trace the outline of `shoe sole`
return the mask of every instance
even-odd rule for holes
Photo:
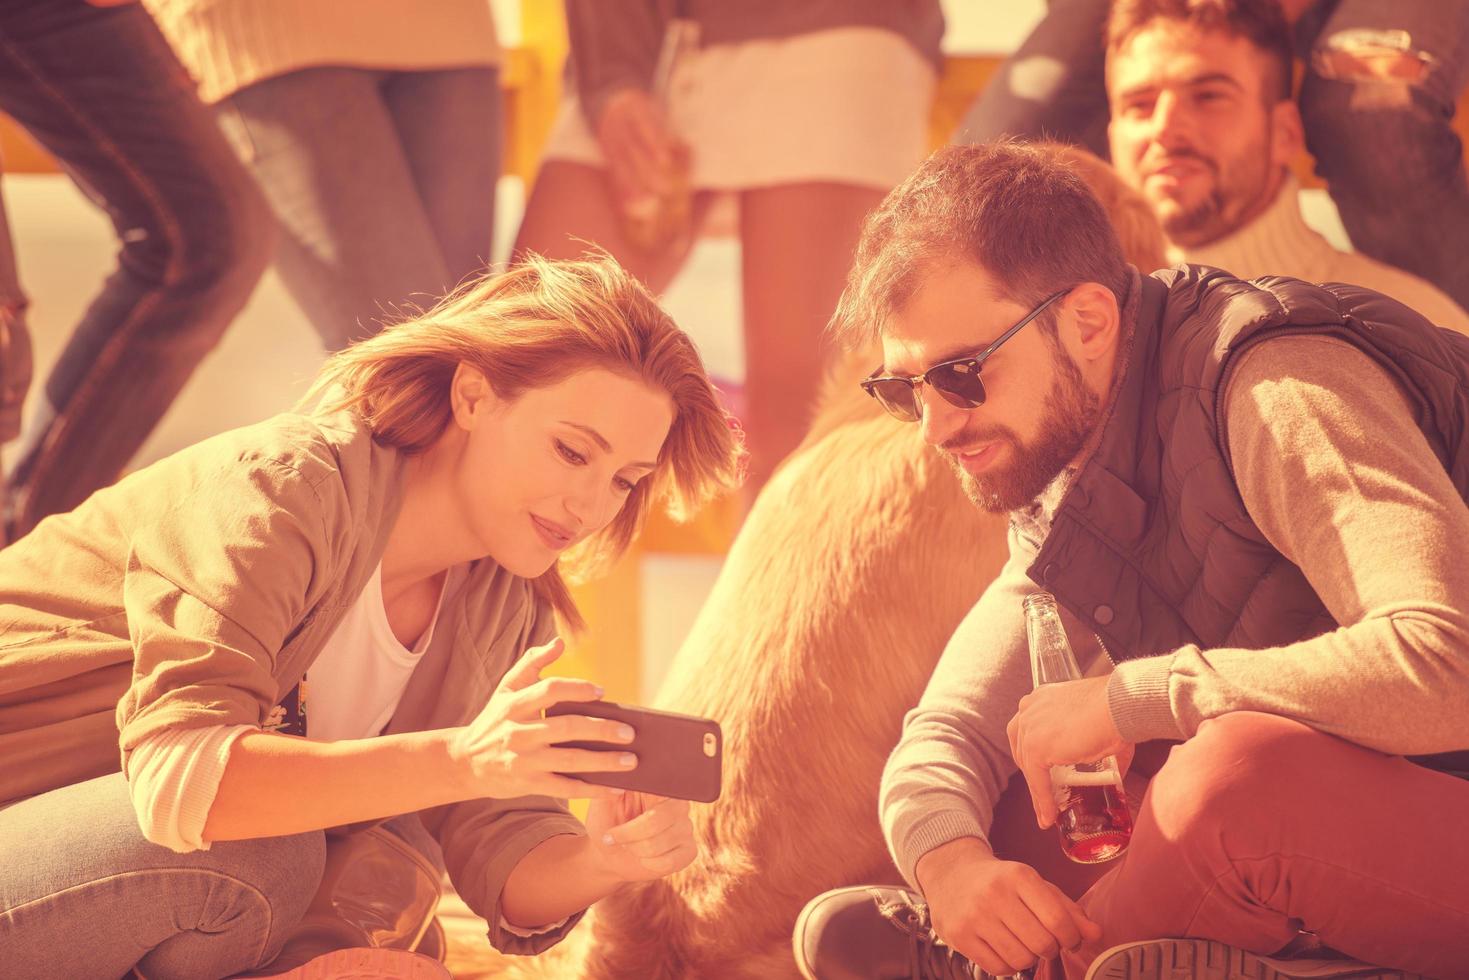
[[[1292,965],[1292,961],[1259,956],[1215,941],[1199,939],[1176,939],[1147,941],[1125,945],[1104,953],[1088,970],[1085,980],[1427,980],[1418,974],[1348,963],[1336,966],[1317,960]]]
[[[453,980],[452,975],[442,964],[426,956],[401,950],[360,948],[333,951],[314,958],[306,963],[284,972],[252,976],[252,980]]]

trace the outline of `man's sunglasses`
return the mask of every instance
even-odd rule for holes
[[[922,415],[922,404],[918,389],[921,384],[927,384],[947,402],[959,408],[972,409],[985,403],[986,393],[981,377],[982,364],[1020,330],[1038,316],[1054,302],[1070,292],[1069,288],[1051,294],[1022,319],[1006,330],[1000,337],[978,354],[954,359],[935,364],[921,375],[913,376],[879,375],[880,367],[860,385],[893,416],[904,421],[918,421]]]

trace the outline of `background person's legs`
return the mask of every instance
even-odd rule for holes
[[[445,81],[441,94],[428,84],[402,86],[391,106],[385,92],[403,80],[390,73],[351,68],[326,67],[301,70],[250,85],[216,107],[222,126],[257,179],[281,227],[276,265],[286,286],[330,351],[372,334],[403,305],[429,306],[464,273],[451,266],[440,231],[452,244],[458,269],[489,255],[498,152],[498,91],[486,92],[491,70]],[[411,150],[404,144],[449,115],[461,126]],[[400,116],[412,103],[426,118],[400,130]],[[471,114],[467,91],[485,92],[486,102]],[[421,181],[445,181],[428,199],[421,191]],[[458,218],[446,214],[449,193],[457,195]],[[438,93],[449,102],[431,110],[427,104]],[[445,148],[448,139],[459,141],[452,151]]]
[[[606,169],[572,161],[548,160],[537,174],[513,251],[512,260],[530,251],[551,259],[576,259],[597,247],[602,249],[656,292],[663,292],[685,262],[712,198],[709,193],[695,193],[691,208],[691,234],[659,252],[650,252],[633,245],[623,231],[622,219],[616,207]]]
[[[19,435],[23,402],[31,381],[33,365],[31,343],[25,316],[28,301],[20,285],[13,249],[13,242],[3,201],[0,199],[0,446]],[[4,545],[3,528],[0,528],[0,545]],[[0,487],[0,501],[3,501],[3,487]]]
[[[45,384],[44,398],[28,422],[12,478],[15,529],[22,534],[44,515],[71,509],[96,490],[115,480],[251,293],[268,260],[270,218],[253,184],[233,156],[168,45],[140,5],[98,8],[79,0],[28,0],[0,6],[0,104],[56,157],[82,189],[108,213],[122,245],[118,265],[73,332]]]
[[[1308,144],[1355,249],[1428,279],[1469,309],[1469,183],[1466,179],[1461,142],[1451,125],[1458,99],[1469,77],[1469,5],[1431,0],[1340,0],[1317,36],[1302,85],[1300,104]]]
[[[268,964],[306,908],[320,881],[325,853],[323,833],[215,843],[210,850],[179,854],[147,841],[141,834],[122,774],[117,773],[46,793],[0,810],[0,941],[5,975],[41,980],[115,980],[136,964],[150,980],[209,980]]]
[[[501,170],[503,134],[502,103],[498,69],[487,67],[392,73],[383,86],[383,99],[398,131],[399,141],[422,202],[423,209],[439,245],[450,287],[483,273],[490,263],[495,211],[495,194]]]
[[[1104,27],[1112,0],[1049,0],[1046,15],[1016,51],[1008,57],[973,104],[953,138],[956,143],[986,143],[1007,135],[1032,138],[1044,137],[1083,145],[1105,160],[1109,155],[1106,130],[1109,115],[1104,83]]]
[[[0,199],[0,447],[16,438],[21,430],[22,411],[33,373],[33,353],[25,312],[28,303],[20,284],[14,256],[13,243],[3,202]],[[3,516],[8,510],[8,486],[0,478],[0,548],[8,543],[6,522]]]
[[[1186,936],[1213,939],[1260,954],[1275,953],[1295,941],[1300,929],[1314,933],[1326,947],[1374,965],[1415,971],[1444,979],[1469,976],[1462,941],[1469,932],[1469,859],[1455,815],[1469,808],[1469,782],[1351,744],[1288,719],[1241,711],[1205,722],[1194,737],[1176,748],[1149,787],[1129,850],[1080,904],[1103,929],[1103,940],[1083,956],[1065,955],[1066,976],[1078,980],[1093,956],[1110,946],[1145,939]]]
[[[863,218],[885,197],[882,190],[845,184],[812,182],[748,190],[740,193],[740,221],[746,366],[744,422],[752,455],[748,486],[752,497],[806,433],[826,362],[822,340],[849,271]]]

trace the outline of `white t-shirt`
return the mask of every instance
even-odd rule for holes
[[[430,643],[452,571],[447,574],[431,622],[410,649],[404,646],[392,632],[384,605],[380,564],[358,598],[354,601],[310,668],[305,685],[307,736],[314,740],[333,741],[370,737],[380,734],[392,717],[413,672]]]

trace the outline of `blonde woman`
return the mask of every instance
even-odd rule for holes
[[[132,475],[0,553],[0,938],[8,971],[30,978],[116,977],[135,967],[147,979],[220,977],[269,965],[319,888],[326,829],[416,812],[440,846],[452,881],[502,950],[530,954],[558,942],[587,906],[627,882],[657,878],[682,868],[695,856],[687,805],[604,789],[556,774],[635,766],[631,756],[551,747],[570,738],[625,742],[631,733],[601,719],[541,717],[550,703],[600,697],[590,682],[537,676],[560,652],[553,615],[578,623],[558,567],[564,553],[615,555],[654,506],[687,511],[734,482],[739,451],[694,348],[639,283],[609,261],[530,261],[331,358],[313,387],[313,409],[216,436]],[[444,976],[436,964],[406,952],[347,950],[281,976],[339,975],[348,966],[386,976]],[[556,798],[592,798],[585,827]]]

